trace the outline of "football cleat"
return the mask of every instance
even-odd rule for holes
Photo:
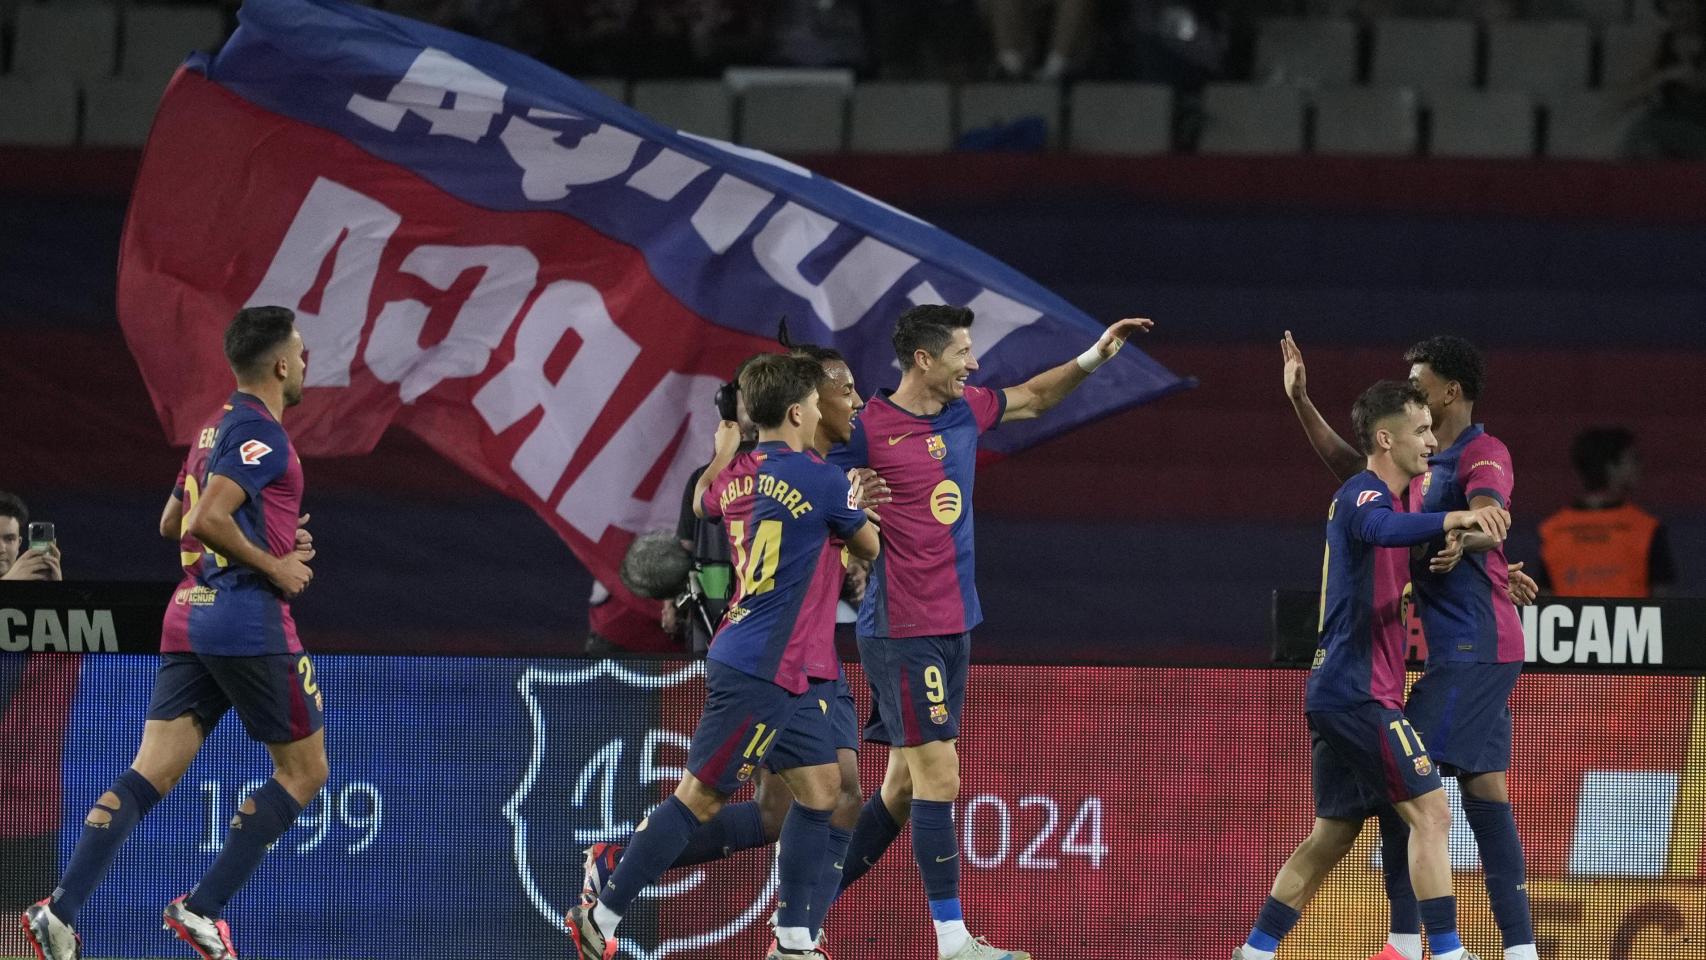
[[[80,937],[71,926],[58,918],[50,909],[50,899],[44,899],[27,908],[20,918],[23,931],[38,960],[79,960],[81,943]]]
[[[993,946],[986,938],[978,937],[970,940],[952,955],[941,955],[941,960],[1031,960],[1031,956],[1028,952],[1001,949]]]
[[[615,960],[619,947],[617,939],[612,936],[608,937],[598,928],[593,916],[593,906],[576,906],[569,911],[565,923],[574,943],[578,960]]]
[[[174,900],[163,910],[163,929],[169,930],[192,947],[203,960],[238,960],[232,939],[229,925],[226,920],[207,917],[190,910],[186,904],[187,894]]]
[[[1406,956],[1394,946],[1390,943],[1386,943],[1383,947],[1381,951],[1369,958],[1369,960],[1407,960]]]
[[[779,947],[773,941],[765,960],[833,960],[820,948],[816,947],[803,951],[794,951]]]

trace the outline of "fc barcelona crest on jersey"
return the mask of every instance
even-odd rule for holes
[[[931,457],[939,461],[945,459],[947,453],[947,449],[942,435],[938,434],[928,436],[926,443],[927,449]]]
[[[1426,776],[1432,771],[1432,762],[1426,754],[1414,758],[1414,768],[1417,774],[1421,776]]]
[[[1433,472],[1430,470],[1429,472],[1423,475],[1422,486],[1422,491],[1425,495],[1429,490],[1431,486],[1433,476]]]

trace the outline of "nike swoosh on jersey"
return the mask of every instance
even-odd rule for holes
[[[892,436],[887,438],[888,445],[892,446],[897,444],[908,437],[912,435],[913,432],[909,432],[896,436]]]
[[[935,859],[937,863],[944,863],[952,860],[958,858],[958,853],[957,853],[948,857],[936,857]]]

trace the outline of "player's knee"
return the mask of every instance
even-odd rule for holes
[[[689,773],[680,782],[675,792],[675,797],[693,813],[700,822],[705,822],[716,816],[726,803],[727,797],[694,777]]]

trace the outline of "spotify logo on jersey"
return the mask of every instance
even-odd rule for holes
[[[931,491],[930,506],[932,514],[942,524],[949,525],[958,520],[962,512],[962,492],[953,480],[944,480]]]

